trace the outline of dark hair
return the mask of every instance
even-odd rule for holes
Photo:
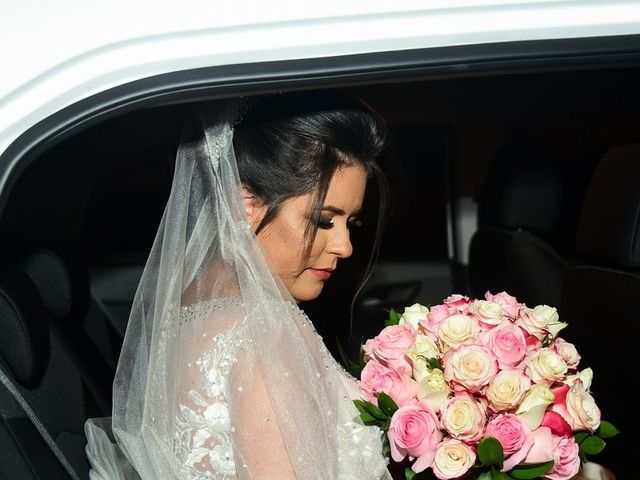
[[[270,95],[249,100],[249,110],[237,124],[234,133],[234,147],[241,182],[266,204],[267,212],[256,230],[256,234],[277,217],[284,201],[293,197],[313,193],[314,197],[310,213],[311,220],[305,232],[305,258],[309,256],[329,184],[335,171],[343,166],[360,165],[365,169],[368,179],[377,183],[380,201],[377,225],[369,266],[358,291],[366,280],[378,251],[381,234],[385,222],[388,193],[387,182],[376,160],[385,146],[386,130],[385,121],[361,100],[336,91],[313,91]]]

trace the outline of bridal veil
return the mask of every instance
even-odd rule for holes
[[[114,383],[112,419],[91,420],[87,424],[87,453],[93,468],[92,479],[127,479],[256,478],[345,479],[389,478],[377,430],[363,426],[351,401],[358,393],[355,385],[330,356],[309,321],[271,269],[244,214],[240,193],[240,184],[233,146],[233,130],[243,103],[237,100],[221,102],[202,117],[197,138],[182,142],[178,151],[171,193],[134,300]]]

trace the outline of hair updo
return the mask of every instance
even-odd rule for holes
[[[256,235],[277,217],[284,201],[291,198],[311,193],[313,198],[309,217],[311,221],[305,231],[305,258],[309,256],[329,185],[333,175],[340,168],[359,165],[366,171],[368,180],[377,183],[380,202],[371,259],[376,257],[385,216],[388,193],[387,183],[376,160],[384,149],[386,136],[386,127],[384,121],[362,101],[338,92],[299,92],[271,95],[249,100],[249,110],[236,125],[234,131],[234,147],[240,179],[244,186],[263,201],[267,208],[266,213],[256,230]]]

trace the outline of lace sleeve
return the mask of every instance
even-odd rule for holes
[[[185,338],[180,356],[178,405],[176,409],[175,450],[181,471],[180,478],[212,480],[238,478],[294,478],[290,463],[276,424],[269,421],[272,415],[262,376],[252,366],[250,350],[242,319],[242,309],[236,298],[223,302],[205,302],[181,308],[181,337]]]

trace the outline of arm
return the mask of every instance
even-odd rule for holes
[[[200,322],[184,328],[181,332],[181,347],[179,376],[179,388],[176,423],[178,457],[187,478],[234,478],[285,479],[296,478],[277,424],[273,419],[273,414],[263,377],[255,366],[252,352],[244,346],[246,339],[243,333],[241,311],[225,311],[224,321],[219,312],[213,312]]]

